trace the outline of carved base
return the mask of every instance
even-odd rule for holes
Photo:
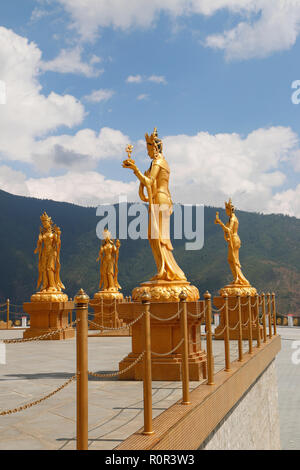
[[[116,290],[102,290],[104,291],[100,291],[94,294],[94,300],[102,300],[100,299],[107,300],[112,300],[116,299],[119,300],[123,300],[123,294],[120,292]]]
[[[252,297],[256,295],[257,291],[255,288],[250,285],[248,286],[240,284],[230,284],[219,290],[222,297],[226,292],[228,296],[235,296],[240,293],[240,296],[247,296],[249,293]]]
[[[55,291],[57,292],[38,292],[32,295],[31,298],[31,302],[67,302],[68,300],[68,296],[60,291]]]
[[[179,302],[179,296],[182,291],[185,291],[187,295],[187,301],[190,302],[198,300],[200,296],[197,288],[186,281],[150,281],[143,283],[132,291],[132,301],[141,301],[142,295],[146,291],[150,294],[151,298],[151,302]]]

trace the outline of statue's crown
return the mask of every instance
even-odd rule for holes
[[[46,212],[44,212],[40,218],[42,222],[49,221],[51,224],[52,222],[52,221],[51,217],[48,216]]]
[[[234,206],[233,206],[231,198],[230,198],[227,204],[226,200],[225,203],[225,207],[226,209],[230,209],[230,210],[234,209]]]
[[[162,151],[162,140],[158,138],[158,134],[157,129],[155,126],[153,133],[149,136],[147,132],[145,135],[145,137],[147,144],[151,144],[155,146],[158,151]]]

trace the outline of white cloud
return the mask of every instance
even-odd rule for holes
[[[148,78],[148,82],[149,81],[159,84],[167,84],[167,82],[164,76],[152,75]]]
[[[141,75],[134,75],[136,76],[131,75],[127,77],[126,82],[129,83],[141,83],[143,80]]]
[[[100,90],[95,90],[89,95],[84,96],[84,99],[87,101],[91,102],[98,103],[102,101],[106,101],[110,99],[115,93],[113,90],[105,89],[98,89]]]
[[[167,84],[167,81],[165,77],[160,75],[152,75],[148,77],[147,76],[143,76],[138,74],[139,75],[131,75],[127,77],[126,82],[129,83],[142,83],[148,81],[158,84]]]
[[[36,143],[33,160],[39,170],[46,173],[52,168],[71,168],[81,170],[95,168],[99,160],[116,158],[120,159],[122,155],[125,155],[125,149],[130,141],[128,137],[118,130],[105,127],[97,133],[90,129],[83,129],[79,131],[74,135],[65,135],[51,136]]]
[[[142,100],[147,100],[148,98],[148,94],[141,94],[137,96],[137,100],[141,101]]]
[[[274,190],[280,188],[287,178],[281,169],[281,163],[292,164],[293,155],[299,144],[297,135],[290,128],[278,127],[272,127],[267,129],[257,129],[244,138],[237,134],[221,134],[211,135],[206,132],[201,132],[194,136],[180,135],[163,138],[165,155],[170,164],[172,174],[171,183],[172,193],[174,201],[186,203],[194,202],[217,206],[223,206],[225,200],[231,197],[239,209],[254,211],[271,212]],[[300,211],[296,212],[296,203],[288,212],[300,218]]]
[[[72,27],[78,31],[83,40],[93,40],[98,32],[99,28],[110,27],[123,29],[144,28],[152,27],[161,13],[165,13],[174,18],[195,14],[209,16],[225,9],[233,14],[238,14],[242,19],[237,26],[227,31],[209,36],[206,40],[206,45],[213,48],[224,50],[227,59],[247,59],[253,57],[264,57],[274,52],[288,49],[294,45],[300,29],[300,2],[296,0],[163,0],[129,0],[125,2],[118,0],[67,0],[57,0],[72,17]]]
[[[275,213],[282,213],[287,215],[294,216],[300,218],[300,183],[295,189],[291,189],[281,192],[276,193],[272,199],[269,203],[267,208],[268,212]]]
[[[70,128],[81,123],[85,115],[84,107],[76,98],[70,95],[62,95],[52,92],[47,96],[42,93],[42,88],[39,82],[39,68],[41,60],[41,52],[34,43],[6,28],[0,26],[0,52],[1,74],[0,79],[6,83],[6,105],[1,105],[0,122],[0,157],[7,159],[18,160],[30,162],[32,157],[37,139],[41,138],[51,131],[63,126]]]
[[[30,194],[26,183],[26,179],[25,175],[21,171],[17,171],[11,168],[6,165],[0,165],[0,189],[14,194],[18,194],[26,196],[30,196]]]
[[[31,178],[26,182],[30,196],[45,199],[51,199],[64,202],[69,202],[85,206],[96,206],[102,203],[115,203],[119,202],[119,194],[126,194],[129,200],[137,200],[138,187],[136,182],[125,183],[121,181],[107,179],[102,175],[96,172],[90,171],[86,171],[82,173],[76,172],[69,172],[62,176],[42,178],[37,179]]]
[[[43,71],[49,71],[61,73],[65,73],[80,74],[90,78],[98,76],[103,73],[103,70],[97,69],[94,68],[94,64],[98,63],[102,60],[94,54],[88,62],[84,62],[82,59],[83,49],[79,46],[74,47],[76,48],[70,49],[62,49],[57,57],[50,61],[41,62],[40,66]]]

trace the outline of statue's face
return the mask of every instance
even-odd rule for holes
[[[227,216],[230,217],[232,215],[232,211],[230,207],[226,207],[226,210],[225,208]]]
[[[45,220],[42,222],[45,229],[48,230],[50,229],[48,228],[52,228],[51,227],[50,221],[46,220]]]
[[[153,144],[149,143],[147,143],[147,149],[149,157],[152,159],[154,158],[154,148]]]

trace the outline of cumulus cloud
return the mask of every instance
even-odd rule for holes
[[[129,83],[141,83],[143,80],[141,75],[131,75],[127,77],[126,82]]]
[[[119,203],[119,194],[126,194],[129,200],[137,200],[138,187],[136,182],[126,183],[122,181],[106,179],[103,175],[92,171],[86,171],[82,173],[74,172],[69,171],[64,175],[54,177],[38,178],[29,178],[26,183],[31,196],[43,199],[45,198],[65,202],[69,202],[85,206],[94,206],[105,203]]]
[[[98,90],[94,90],[91,94],[84,96],[84,99],[89,102],[96,103],[98,103],[102,101],[107,101],[115,94],[114,90],[106,89],[100,89]]]
[[[275,213],[282,213],[291,216],[295,216],[300,218],[300,184],[294,189],[288,189],[288,190],[276,193],[268,204],[268,212]]]
[[[242,19],[235,27],[229,30],[213,34],[206,38],[205,44],[209,47],[224,50],[227,59],[246,59],[254,57],[264,57],[274,52],[288,49],[294,45],[299,33],[300,15],[300,3],[296,0],[163,0],[129,0],[125,2],[118,0],[87,0],[57,0],[72,17],[72,27],[76,29],[83,40],[93,40],[98,32],[99,28],[108,27],[119,28],[125,30],[131,28],[149,28],[155,25],[157,19],[162,12],[173,18],[188,16],[193,14],[198,15],[211,16],[222,10],[226,10]]]
[[[95,69],[94,64],[98,63],[102,60],[98,57],[93,55],[89,61],[85,62],[82,59],[83,49],[79,46],[74,47],[76,48],[70,49],[62,49],[57,57],[52,60],[40,63],[40,66],[43,71],[49,71],[61,73],[65,73],[80,74],[85,76],[89,78],[96,77],[103,73],[103,69]]]
[[[81,123],[85,115],[84,107],[73,95],[62,95],[52,92],[47,96],[42,93],[42,88],[39,82],[39,70],[41,59],[41,52],[35,43],[31,42],[8,29],[0,26],[0,49],[1,79],[6,85],[6,104],[1,105],[0,122],[0,155],[7,160],[11,159],[31,162],[37,139],[41,138],[49,132],[63,126],[70,128]]]
[[[286,176],[281,169],[281,163],[292,164],[293,155],[299,145],[298,137],[290,128],[280,127],[272,127],[265,129],[257,129],[244,138],[237,134],[220,134],[212,135],[206,132],[201,132],[194,136],[181,135],[164,137],[164,150],[171,167],[172,173],[171,185],[173,198],[176,202],[188,203],[195,202],[218,206],[223,206],[225,199],[232,197],[238,208],[252,211],[273,212],[273,192],[280,191],[280,187],[286,181]],[[300,212],[295,212],[298,206],[294,204],[289,213],[300,217]]]

